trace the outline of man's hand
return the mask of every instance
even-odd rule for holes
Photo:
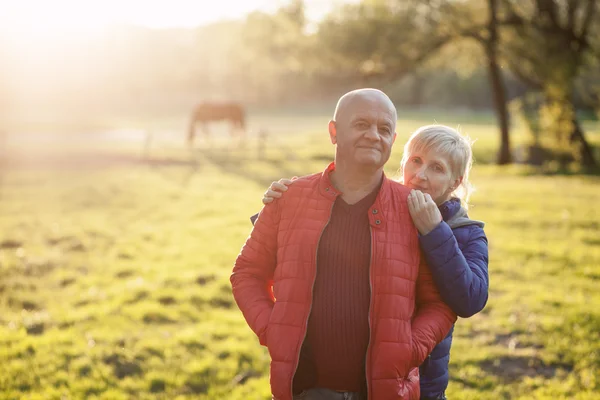
[[[425,194],[418,190],[412,190],[408,197],[408,205],[410,214],[417,229],[421,235],[426,235],[438,226],[442,220],[441,214],[437,206],[429,194]]]
[[[288,186],[292,184],[293,181],[297,179],[297,177],[293,177],[292,179],[287,179],[283,178],[278,181],[271,182],[272,183],[264,194],[262,201],[265,205],[272,202],[273,200],[281,197],[284,192],[288,190]]]

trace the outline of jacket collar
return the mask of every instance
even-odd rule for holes
[[[442,215],[444,221],[453,229],[464,226],[476,225],[484,229],[485,223],[482,221],[469,219],[466,209],[462,207],[460,200],[461,199],[453,198],[442,204],[439,208]]]
[[[321,176],[319,183],[319,192],[325,197],[334,201],[336,197],[342,193],[335,188],[331,181],[331,176],[330,178],[331,172],[335,171],[335,163],[331,162],[328,166],[323,172]]]
[[[335,169],[335,162],[331,162],[323,172],[322,172],[320,181],[319,182],[319,192],[325,197],[334,199],[343,193],[335,188],[331,181],[331,174]],[[387,186],[389,186],[389,181],[383,172],[383,180],[378,197],[379,198],[384,191],[383,189]]]
[[[444,221],[447,221],[457,214],[461,208],[461,204],[460,199],[456,198],[452,198],[441,205],[439,207],[440,212]]]
[[[369,209],[369,217],[370,225],[374,228],[383,228],[386,222],[382,211],[382,206],[387,203],[391,192],[390,186],[391,182],[384,173],[382,183],[374,203]],[[329,199],[333,202],[342,193],[333,186],[330,176],[332,171],[335,170],[335,162],[331,162],[322,174],[319,183],[319,191],[321,195]]]

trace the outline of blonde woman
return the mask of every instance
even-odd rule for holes
[[[442,298],[459,317],[467,318],[483,310],[488,298],[488,245],[483,222],[472,220],[467,215],[467,206],[471,188],[468,178],[472,163],[471,142],[454,129],[443,125],[427,125],[416,130],[405,145],[401,165],[402,183],[412,189],[408,202],[410,214],[419,233],[420,244]],[[449,379],[448,367],[453,328],[444,340],[438,344],[420,367],[420,378],[421,400],[446,399],[445,393]],[[263,203],[267,204],[282,196],[293,180],[283,179],[278,182],[273,182],[263,197]]]

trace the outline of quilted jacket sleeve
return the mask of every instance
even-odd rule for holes
[[[253,229],[236,260],[230,280],[232,285],[233,295],[248,324],[258,337],[261,344],[265,345],[265,336],[266,330],[274,302],[272,287],[274,271],[276,266],[277,238],[279,219],[279,202],[275,202],[264,207],[256,221]]]
[[[452,327],[457,318],[455,313],[442,300],[433,281],[430,270],[426,263],[425,258],[421,255],[416,291],[416,312],[412,320],[412,342],[413,366],[417,366],[421,364],[431,352],[436,345],[444,339]]]
[[[460,317],[467,318],[475,314],[483,309],[488,299],[488,244],[486,236],[482,228],[475,225],[456,228],[465,239],[465,243],[461,242],[462,252],[454,232],[447,223],[443,222],[432,231],[426,235],[420,237],[420,244],[432,273],[434,281],[443,299]]]

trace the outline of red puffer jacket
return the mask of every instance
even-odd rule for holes
[[[336,196],[340,194],[331,183],[328,175],[335,167],[333,163],[322,173],[302,178],[294,182],[282,198],[264,207],[250,235],[237,258],[231,279],[234,297],[247,322],[262,344],[267,346],[271,357],[271,388],[277,400],[292,400],[292,381],[298,364],[301,346],[305,337],[312,299],[312,290],[316,274],[316,258],[320,237],[329,220]],[[412,223],[407,206],[408,188],[385,178],[375,202],[369,211],[371,230],[371,262],[370,269],[371,301],[369,314],[370,340],[366,356],[366,370],[369,399],[377,400],[419,399],[418,367],[432,350],[446,335],[456,319],[456,315],[442,302],[426,265],[421,257],[416,229]]]

